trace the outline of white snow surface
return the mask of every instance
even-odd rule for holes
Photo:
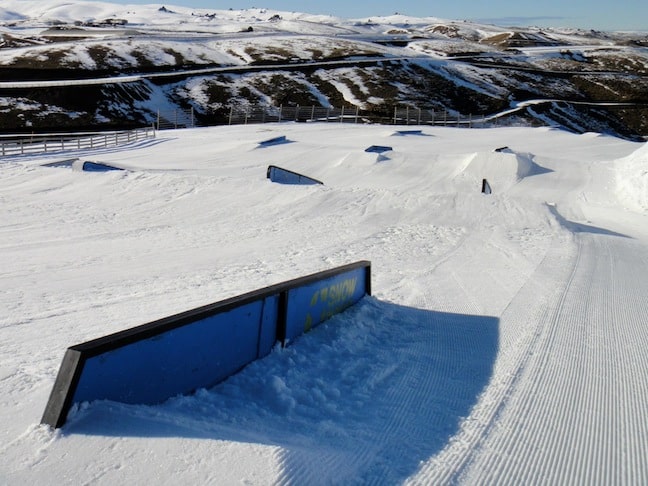
[[[622,200],[628,207],[637,211],[648,212],[648,143],[645,143],[633,153],[617,162],[619,165],[617,171],[618,191]]]
[[[0,169],[0,484],[646,484],[648,480],[648,209],[645,203],[646,146],[602,135],[577,135],[549,128],[474,129],[289,123],[160,131],[154,139],[118,148],[3,158]],[[363,259],[372,260],[373,295],[215,387],[152,406],[96,402],[73,409],[66,426],[55,431],[39,423],[66,347],[285,280]],[[324,186],[291,186],[272,183],[265,176],[270,163],[322,180]],[[121,172],[85,173],[74,165],[44,166],[72,158],[103,162],[127,169]],[[258,142],[285,134],[290,143],[259,149]],[[394,149],[381,155],[364,153],[370,145],[388,145]],[[491,196],[479,193],[483,177],[493,186]],[[397,132],[421,128],[421,135]]]

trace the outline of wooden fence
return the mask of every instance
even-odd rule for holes
[[[0,156],[20,155],[72,150],[92,149],[123,145],[141,140],[155,138],[157,131],[152,127],[129,130],[104,132],[31,134],[21,135],[16,134],[8,135],[0,135]]]

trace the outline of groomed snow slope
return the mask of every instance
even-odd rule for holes
[[[395,136],[393,127],[328,124],[283,124],[158,132],[156,140],[102,151],[5,158],[0,165],[0,306],[0,484],[178,484],[315,484],[356,483],[473,484],[604,483],[645,484],[648,480],[648,354],[648,216],[645,209],[628,210],[619,188],[624,163],[641,145],[595,134],[575,135],[552,129],[506,128],[476,130],[422,127],[422,135]],[[56,432],[38,424],[64,352],[68,346],[254,289],[360,259],[372,260],[374,296],[216,387],[152,407],[95,402],[74,410],[66,426]],[[269,182],[264,174],[271,163],[324,181],[325,186],[285,186]],[[130,169],[111,173],[87,173],[68,167],[43,166],[72,156]],[[291,142],[259,149],[258,142],[282,135]],[[394,147],[381,155],[364,153],[371,144]],[[490,180],[494,194],[480,195],[482,177]]]

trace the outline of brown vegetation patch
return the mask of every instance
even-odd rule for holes
[[[12,48],[27,47],[41,45],[45,44],[47,40],[41,38],[37,38],[17,36],[8,33],[0,34],[0,49],[5,48]]]
[[[450,25],[451,26],[445,25],[437,25],[427,29],[427,30],[433,33],[443,35],[447,37],[454,38],[460,37],[459,30],[456,26]]]
[[[275,106],[302,106],[319,105],[319,101],[311,92],[307,85],[295,78],[295,75],[288,73],[277,73],[265,76],[254,76],[250,81],[251,85],[270,99]]]
[[[574,85],[581,91],[588,100],[602,102],[612,101],[619,102],[648,103],[648,78],[622,78],[609,75],[611,76],[574,76],[573,81]]]

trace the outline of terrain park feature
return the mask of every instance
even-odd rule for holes
[[[272,165],[270,165],[267,170],[267,178],[276,183],[296,185],[321,185],[324,183],[314,178]]]
[[[124,169],[103,163],[94,162],[90,161],[85,161],[82,166],[82,170],[88,172],[98,172],[119,171],[123,171]]]
[[[365,149],[365,152],[370,153],[376,153],[381,154],[388,151],[392,151],[394,149],[393,148],[389,146],[385,146],[373,145]]]
[[[253,361],[268,355],[276,344],[286,345],[332,316],[343,311],[371,293],[371,264],[367,261],[359,261],[254,291],[70,347],[66,351],[41,421],[55,428],[63,427],[72,406],[97,400],[107,400],[132,404],[157,404],[179,394],[189,394],[199,389],[213,386],[239,371]]]
[[[259,148],[267,147],[277,145],[289,143],[291,142],[287,140],[286,136],[278,136],[259,142],[258,144]]]

